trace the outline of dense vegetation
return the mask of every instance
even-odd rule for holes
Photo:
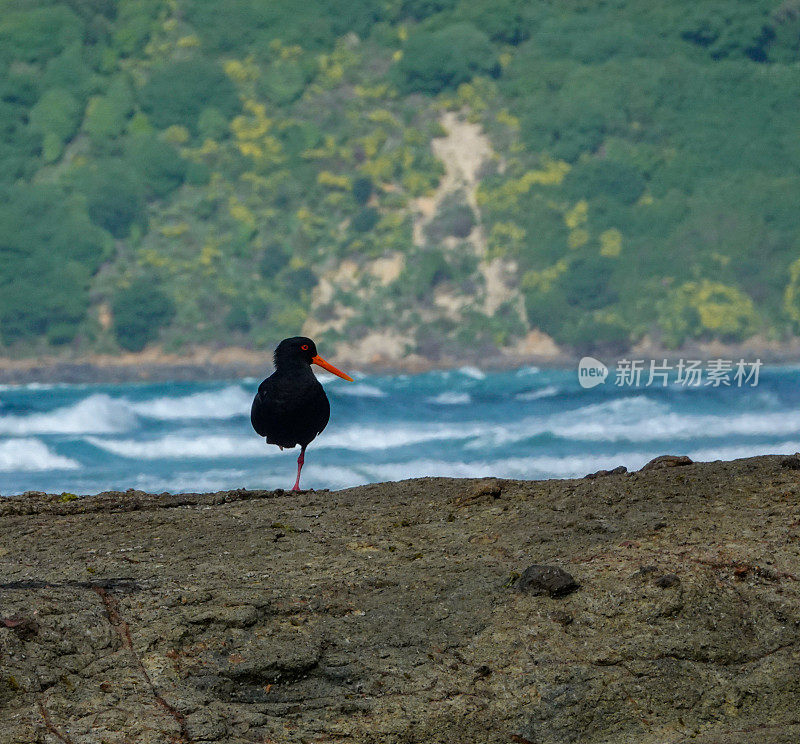
[[[192,343],[243,343],[261,347],[300,330],[311,309],[312,290],[348,258],[358,264],[398,251],[407,257],[401,276],[383,285],[364,274],[357,284],[314,312],[344,314],[329,343],[376,328],[399,327],[427,354],[465,342],[473,348],[503,345],[535,326],[576,349],[622,348],[647,334],[673,347],[697,337],[736,341],[756,333],[779,339],[800,330],[800,0],[679,0],[660,4],[642,0],[314,0],[301,4],[242,0],[0,0],[0,345],[12,354],[72,343],[78,349],[138,349],[158,339],[174,350]],[[481,172],[477,214],[457,193],[445,198],[416,245],[412,236],[412,200],[433,193],[444,171],[429,146],[447,109],[462,111],[486,129],[498,158]],[[475,305],[456,320],[436,316],[432,295],[443,286],[468,297],[480,283],[478,260],[461,242],[480,223],[490,256],[513,262],[524,313],[503,304],[488,316]]]

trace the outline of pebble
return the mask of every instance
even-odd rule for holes
[[[556,566],[540,565],[531,565],[517,578],[513,585],[515,589],[533,594],[547,594],[552,597],[560,597],[575,591],[580,585],[571,574]]]

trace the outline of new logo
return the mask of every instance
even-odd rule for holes
[[[584,388],[592,388],[600,384],[604,383],[608,375],[608,368],[600,361],[592,357],[584,357],[579,361],[578,372],[578,376],[579,384]]]

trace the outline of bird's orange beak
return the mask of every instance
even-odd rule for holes
[[[312,362],[335,375],[348,381],[355,381],[350,376],[335,367],[317,355],[312,358]]]

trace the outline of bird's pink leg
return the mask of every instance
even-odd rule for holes
[[[304,458],[305,446],[302,446],[300,454],[297,461],[298,465],[297,476],[296,481],[291,491],[300,491],[299,485],[301,472],[304,462]]]

